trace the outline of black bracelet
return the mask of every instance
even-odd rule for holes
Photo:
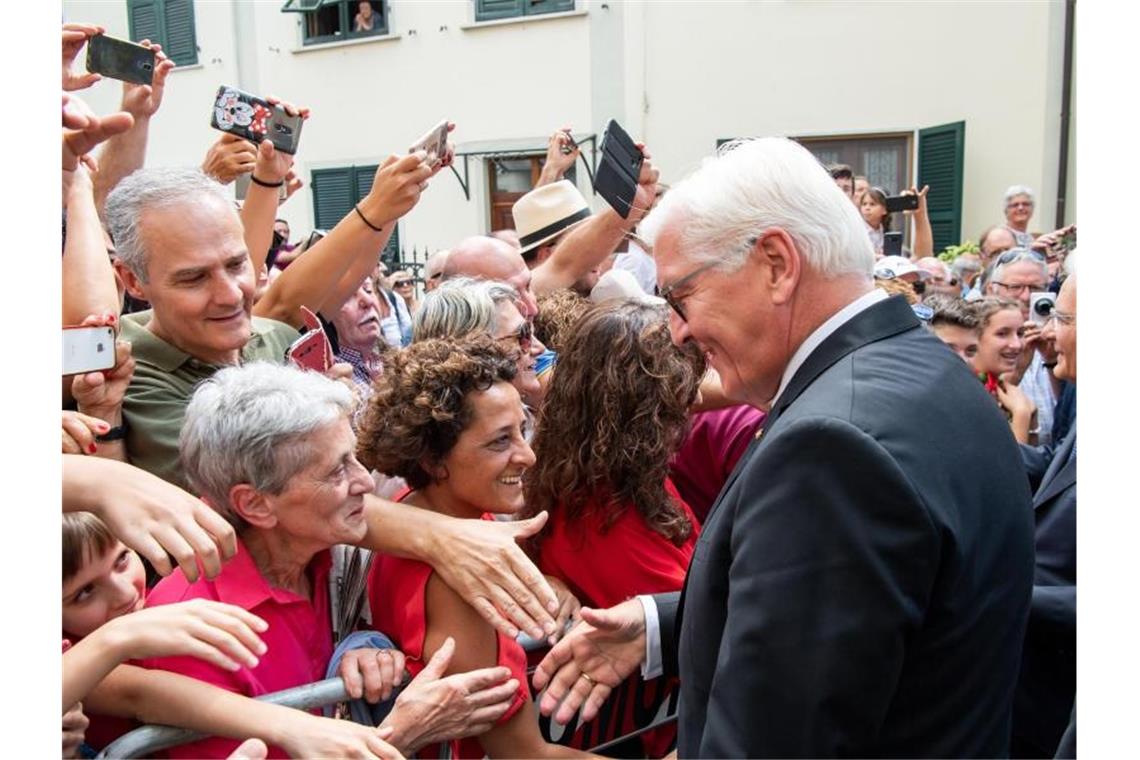
[[[110,428],[107,432],[95,436],[95,440],[99,442],[110,442],[125,439],[127,431],[127,425],[124,419],[123,423],[118,426]]]
[[[366,218],[361,210],[360,210],[358,205],[354,205],[354,209],[361,219],[368,227],[377,232],[382,232],[384,229],[373,224]]]
[[[284,185],[284,179],[275,183],[270,183],[259,180],[251,171],[250,176],[251,182],[260,186],[268,188],[277,188]]]

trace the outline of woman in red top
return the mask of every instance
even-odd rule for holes
[[[671,458],[684,441],[691,407],[706,367],[703,355],[690,343],[679,349],[671,343],[666,311],[662,305],[632,300],[602,303],[579,320],[559,357],[534,437],[537,464],[526,480],[526,515],[548,509],[551,520],[531,544],[542,572],[561,578],[585,604],[605,609],[636,595],[680,590],[700,531],[698,521],[667,476]],[[642,745],[648,757],[661,757],[669,751],[677,733],[674,725],[643,734]],[[675,678],[666,688],[676,689]]]
[[[692,404],[705,369],[704,357],[690,344],[678,349],[671,342],[664,306],[631,300],[607,302],[591,310],[579,321],[559,357],[533,441],[538,463],[526,479],[526,515],[548,510],[551,516],[545,530],[533,540],[537,563],[543,572],[562,578],[586,605],[604,609],[636,595],[680,590],[698,534],[698,522],[667,476],[671,457],[683,441]]]
[[[392,355],[376,382],[360,434],[359,459],[369,467],[389,475],[403,477],[411,488],[399,501],[458,518],[479,519],[489,515],[518,513],[522,506],[522,475],[534,462],[534,454],[524,439],[525,418],[520,397],[511,382],[518,368],[512,350],[484,335],[461,340],[429,338]],[[375,626],[396,641],[406,656],[406,667],[414,676],[450,636],[456,643],[449,674],[495,665],[508,666],[517,682],[515,698],[507,713],[489,730],[476,739],[452,743],[450,757],[560,757],[581,755],[574,750],[544,741],[527,686],[525,653],[515,640],[503,636],[438,578],[429,564],[377,554],[369,575],[369,597]],[[570,617],[578,605],[562,588],[562,618]],[[420,750],[423,757],[438,756],[438,746]]]

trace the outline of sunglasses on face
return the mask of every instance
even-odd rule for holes
[[[413,285],[413,280],[407,279],[403,279],[394,282],[394,288],[402,288],[407,287]]]
[[[500,341],[512,340],[516,342],[521,349],[525,350],[529,348],[533,338],[533,324],[525,320],[515,332],[494,339]]]

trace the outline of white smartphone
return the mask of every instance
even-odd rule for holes
[[[446,151],[448,131],[448,120],[444,118],[408,149],[410,154],[422,149],[427,152],[427,163],[432,164],[442,159]]]
[[[113,329],[108,326],[84,327],[63,327],[63,376],[110,369],[115,366],[115,337]]]

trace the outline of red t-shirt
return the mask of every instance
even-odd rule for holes
[[[374,557],[368,580],[369,600],[374,628],[388,636],[406,656],[405,667],[414,678],[425,668],[424,645],[426,634],[426,587],[434,571],[430,565],[417,561],[376,553]],[[495,724],[502,725],[515,715],[530,699],[525,652],[515,640],[496,631],[497,651],[496,665],[508,667],[519,685],[508,710]],[[476,737],[450,741],[450,757],[481,759],[487,755]],[[426,758],[442,756],[438,744],[419,749],[417,756]],[[395,497],[394,501],[402,501],[412,490],[406,489]]]
[[[331,556],[327,549],[314,556],[308,567],[311,599],[268,585],[243,543],[239,539],[237,554],[222,566],[221,574],[212,581],[203,577],[190,584],[180,569],[158,583],[148,595],[146,605],[150,607],[202,598],[232,604],[251,612],[265,620],[269,627],[260,636],[268,648],[255,668],[242,667],[233,673],[193,657],[150,658],[137,663],[145,667],[179,673],[249,697],[255,697],[322,680],[333,651],[328,585]],[[221,737],[212,737],[168,750],[168,756],[179,758],[226,758],[239,746],[240,741]],[[269,757],[284,758],[289,756],[279,747],[269,747]]]
[[[680,504],[693,523],[693,530],[683,544],[679,547],[651,528],[631,504],[607,531],[602,533],[603,517],[591,503],[582,516],[572,524],[567,524],[564,511],[553,509],[549,519],[549,531],[540,546],[537,564],[543,573],[561,578],[584,605],[599,608],[607,608],[637,595],[681,590],[699,532],[699,523],[669,478],[665,482],[666,491]]]
[[[688,435],[670,463],[670,475],[678,490],[702,524],[730,474],[766,418],[765,413],[751,406],[739,405],[691,415],[691,426]]]

